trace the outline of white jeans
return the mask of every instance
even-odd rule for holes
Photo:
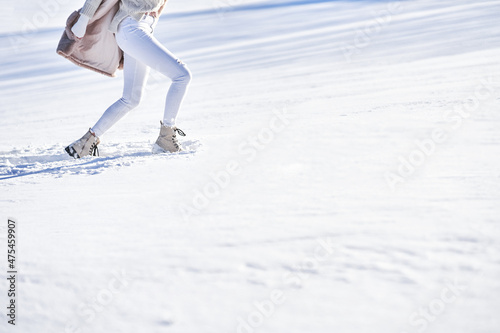
[[[106,110],[99,120],[92,128],[98,138],[130,111],[139,105],[144,92],[144,89],[151,67],[173,80],[167,93],[163,119],[163,123],[168,126],[174,126],[177,115],[191,79],[191,74],[187,67],[162,45],[152,34],[157,20],[151,16],[146,16],[139,22],[129,16],[120,23],[116,37],[117,43],[124,53],[124,83],[123,96]]]

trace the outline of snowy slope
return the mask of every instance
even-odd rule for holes
[[[156,32],[158,38],[188,65],[195,76],[177,122],[188,135],[182,144],[188,149],[184,154],[150,155],[151,145],[157,137],[167,79],[153,73],[144,103],[102,137],[101,157],[70,160],[62,149],[85,132],[121,93],[122,77],[110,79],[77,67],[54,53],[65,19],[76,6],[62,0],[47,24],[30,32],[15,23],[3,24],[0,33],[0,251],[6,254],[7,217],[15,217],[19,225],[18,319],[16,329],[0,318],[0,332],[197,332],[290,332],[408,333],[419,332],[491,333],[500,331],[497,310],[500,306],[499,186],[500,118],[500,27],[496,22],[500,12],[499,1],[305,1],[299,0],[210,2],[170,0]],[[13,23],[12,15],[29,19],[40,12],[20,1],[1,14]],[[1,260],[0,306],[7,307],[6,259]]]

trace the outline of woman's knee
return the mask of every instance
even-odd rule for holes
[[[131,110],[137,107],[138,107],[142,100],[143,96],[143,89],[135,91],[127,95],[124,95],[121,99],[122,103],[126,105],[127,108]]]
[[[192,78],[192,74],[187,65],[183,63],[179,60],[176,61],[179,63],[180,69],[179,73],[174,79],[173,77],[173,82],[187,84],[189,84]]]

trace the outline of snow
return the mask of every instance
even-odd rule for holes
[[[155,35],[188,65],[195,76],[177,123],[185,133],[183,154],[150,154],[158,133],[168,79],[152,74],[144,103],[101,138],[101,156],[72,161],[64,152],[65,145],[80,137],[121,94],[122,82],[77,67],[54,53],[66,18],[76,6],[68,1],[10,2],[2,0],[2,27],[0,31],[0,251],[6,251],[7,219],[12,216],[18,222],[19,264],[16,329],[0,318],[0,332],[218,332],[334,332],[457,332],[494,333],[500,329],[497,310],[500,306],[499,161],[500,26],[496,23],[500,10],[499,1],[303,1],[299,0],[253,1],[190,1],[170,0]],[[0,280],[0,300],[4,313],[8,303],[6,278]],[[22,27],[34,17],[49,17],[32,30]],[[6,253],[0,263],[2,278],[7,271]]]

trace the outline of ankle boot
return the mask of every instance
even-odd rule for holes
[[[182,150],[178,142],[176,137],[176,133],[182,136],[186,136],[184,132],[176,127],[165,126],[162,121],[161,124],[160,134],[153,147],[153,152],[170,152],[170,153],[183,151]]]
[[[99,138],[90,130],[81,138],[65,148],[65,150],[68,154],[76,159],[79,158],[90,155],[93,156],[98,156],[99,154],[97,146],[100,142]]]

